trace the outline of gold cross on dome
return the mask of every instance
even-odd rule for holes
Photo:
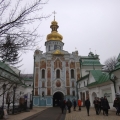
[[[55,20],[55,14],[57,14],[54,10],[53,15],[54,13],[54,22]]]

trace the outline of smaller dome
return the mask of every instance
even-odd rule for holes
[[[56,25],[59,24],[55,21],[52,21],[51,24],[52,25]]]

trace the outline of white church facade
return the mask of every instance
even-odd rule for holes
[[[34,52],[34,87],[33,91],[34,91],[33,101],[33,105],[36,106],[58,106],[61,99],[69,99],[71,100],[75,98],[76,100],[76,81],[80,79],[80,66],[79,61],[80,57],[78,55],[78,51],[77,51],[70,53],[67,51],[66,51],[63,49],[64,43],[62,42],[63,38],[57,31],[58,27],[59,27],[57,22],[55,20],[51,22],[51,24],[50,28],[52,29],[51,33],[47,35],[47,40],[45,43],[46,48],[46,52],[45,53],[41,52],[43,51],[37,50]]]

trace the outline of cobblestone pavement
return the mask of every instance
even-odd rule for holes
[[[65,120],[120,120],[120,116],[116,116],[116,115],[115,111],[109,111],[109,115],[108,116],[104,116],[102,113],[102,111],[100,115],[96,115],[94,108],[90,108],[90,116],[87,116],[87,112],[85,107],[84,109],[82,106],[82,111],[78,111],[78,107],[76,110],[76,111],[71,110],[73,111],[70,113],[67,112],[66,115]]]
[[[34,108],[31,110],[29,111],[31,112],[24,112],[19,114],[13,115],[9,115],[7,120],[23,120],[23,119],[33,115],[42,111],[48,108],[44,107],[45,108],[38,107],[38,108]]]

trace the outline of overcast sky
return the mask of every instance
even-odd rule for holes
[[[101,63],[104,64],[105,60],[113,56],[117,57],[120,51],[120,0],[49,0],[47,5],[43,6],[43,7],[42,11],[38,11],[38,13],[49,14],[50,14],[55,10],[57,14],[56,15],[56,20],[58,23],[59,27],[58,31],[63,37],[64,46],[64,50],[70,52],[68,53],[72,53],[74,50],[75,52],[75,46],[80,54],[78,55],[87,56],[90,51],[90,47],[93,53],[95,53],[95,49],[98,55],[99,55]],[[46,36],[51,32],[50,25],[53,20],[53,16],[52,16],[46,20],[43,20],[40,25],[37,31],[39,34],[43,36],[42,40],[38,45],[43,52],[46,52],[44,44],[46,40]],[[24,65],[20,68],[22,73],[33,73],[33,57],[34,51],[31,51],[21,56],[23,59],[22,64]]]

